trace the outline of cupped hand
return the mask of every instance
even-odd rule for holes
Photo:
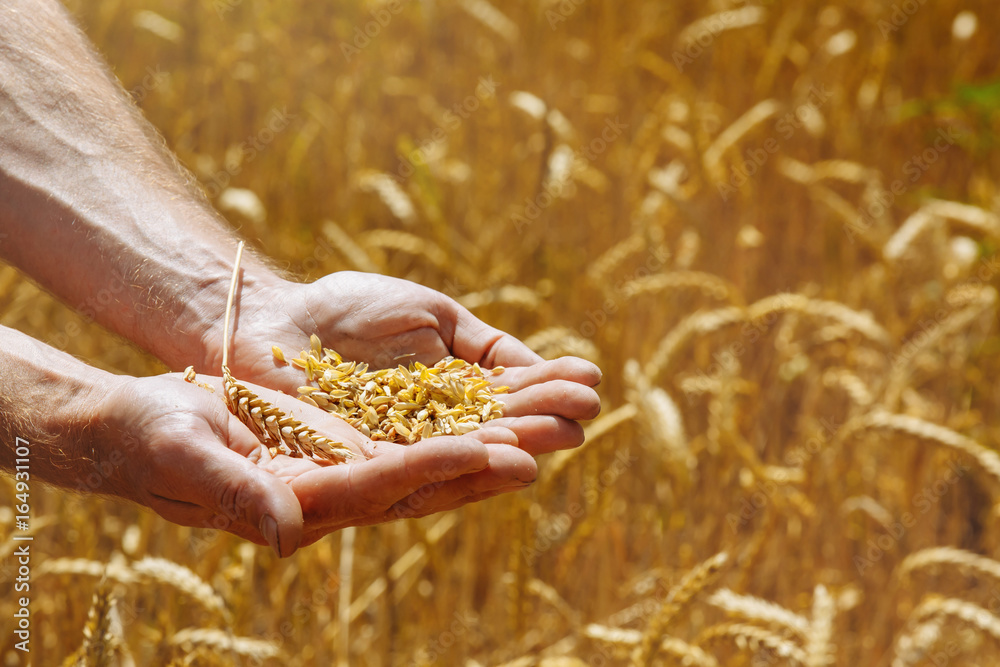
[[[98,465],[107,460],[115,463],[103,490],[147,506],[175,524],[223,529],[259,544],[268,544],[282,557],[338,528],[427,515],[524,487],[533,481],[537,472],[531,450],[518,447],[523,437],[529,441],[549,417],[504,418],[466,436],[440,436],[406,446],[368,440],[340,418],[272,390],[246,383],[253,391],[331,439],[344,443],[357,455],[346,464],[332,465],[281,454],[273,456],[225,406],[221,397],[221,378],[198,377],[216,389],[214,393],[184,381],[179,375],[121,379],[105,395],[97,409],[94,450]]]
[[[583,431],[577,421],[597,417],[601,402],[594,388],[601,380],[601,371],[591,362],[571,357],[546,362],[518,339],[484,323],[447,295],[409,281],[373,274],[339,271],[310,284],[286,283],[241,294],[239,316],[232,342],[231,368],[236,377],[293,394],[304,381],[302,371],[274,359],[270,349],[275,344],[290,358],[309,347],[309,335],[318,334],[324,346],[335,350],[346,359],[363,361],[378,369],[418,361],[430,365],[449,355],[490,368],[503,365],[507,370],[494,383],[508,386],[511,392],[503,397],[506,418],[538,417],[521,425],[520,442],[523,449],[536,453],[577,446],[583,442]],[[221,362],[221,336],[213,335],[218,344],[209,356],[211,373]]]

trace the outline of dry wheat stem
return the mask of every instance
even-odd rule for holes
[[[307,457],[321,462],[340,463],[355,457],[353,453],[341,443],[328,439],[260,397],[233,377],[228,366],[231,315],[244,245],[244,241],[239,242],[227,300],[224,323],[224,337],[222,371],[226,405],[233,414],[250,429],[260,442],[271,449],[272,455],[281,453],[294,457]]]

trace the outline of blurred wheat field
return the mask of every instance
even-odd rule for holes
[[[444,515],[336,533],[285,561],[228,535],[177,527],[131,505],[35,488],[34,664],[542,665],[991,665],[1000,660],[1000,456],[1000,340],[997,329],[1000,227],[996,145],[1000,122],[1000,7],[991,2],[657,2],[640,0],[488,3],[482,0],[365,3],[237,0],[106,0],[68,3],[133,97],[235,227],[290,274],[309,280],[340,269],[379,271],[440,289],[548,356],[583,355],[603,367],[603,409],[582,449],[543,457],[534,487]],[[6,267],[0,269],[0,321],[117,373],[162,373],[160,363],[85,320]],[[10,618],[15,606],[11,507],[4,505],[0,616]],[[22,664],[10,633],[1,640],[6,665]]]

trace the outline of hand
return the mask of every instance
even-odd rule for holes
[[[215,395],[174,375],[118,379],[100,402],[92,422],[98,425],[92,442],[98,469],[108,475],[101,487],[92,490],[114,494],[146,506],[172,522],[191,526],[221,528],[258,544],[269,544],[280,557],[290,556],[297,549],[337,529],[429,514],[526,486],[538,474],[531,454],[518,448],[518,432],[531,436],[531,421],[486,427],[464,437],[440,436],[408,446],[370,442],[340,418],[279,393],[249,384],[251,390],[331,438],[343,443],[359,456],[346,464],[333,466],[284,455],[273,456],[223,404],[221,378],[198,378],[215,386]]]
[[[309,335],[316,333],[326,347],[337,350],[345,359],[364,361],[377,368],[418,361],[430,365],[450,354],[487,368],[502,365],[508,369],[496,381],[510,387],[510,394],[501,396],[507,418],[535,417],[518,427],[521,448],[536,453],[577,446],[583,442],[583,431],[577,420],[595,418],[600,409],[600,400],[593,387],[601,381],[601,370],[586,360],[568,357],[546,362],[515,338],[485,324],[452,299],[436,291],[408,281],[372,274],[340,271],[310,284],[283,282],[241,294],[239,318],[235,331],[230,365],[236,377],[293,394],[305,380],[300,370],[274,361],[270,347],[277,345],[290,358],[309,346]],[[210,372],[215,372],[221,361],[222,332],[213,332],[206,341]]]

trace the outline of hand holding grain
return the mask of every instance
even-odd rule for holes
[[[601,381],[601,371],[589,361],[570,357],[546,362],[514,337],[488,326],[448,296],[409,281],[372,274],[341,272],[324,277],[312,284],[268,283],[240,294],[239,324],[233,339],[232,368],[234,376],[293,394],[304,381],[300,370],[276,361],[270,351],[275,345],[291,356],[309,347],[310,334],[318,334],[324,345],[337,350],[343,357],[381,368],[418,361],[429,366],[449,355],[478,363],[484,368],[506,367],[501,382],[510,388],[510,393],[496,397],[504,403],[505,418],[493,423],[507,427],[517,418],[520,447],[534,455],[581,445],[584,433],[577,420],[596,418],[601,404],[594,387]],[[206,337],[209,347],[207,368],[218,368],[223,335],[213,334]]]
[[[358,457],[343,465],[328,465],[308,459],[272,454],[225,406],[221,399],[222,378],[198,378],[214,388],[214,393],[184,381],[179,374],[154,377],[118,379],[100,402],[96,415],[94,451],[107,458],[123,447],[126,454],[101,490],[146,505],[171,522],[198,527],[217,527],[259,544],[268,544],[283,557],[333,531],[345,527],[427,515],[531,484],[537,472],[532,456],[517,448],[517,430],[494,425],[464,437],[442,436],[409,446],[371,442],[341,419],[276,392],[252,385],[252,391],[352,450]]]

